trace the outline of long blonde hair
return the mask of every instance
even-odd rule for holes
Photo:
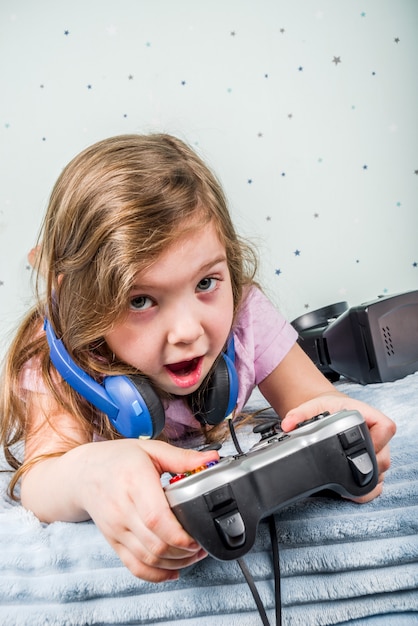
[[[67,165],[55,184],[39,237],[40,249],[37,258],[37,303],[24,320],[10,348],[3,373],[0,403],[1,439],[8,462],[16,470],[21,464],[13,452],[13,446],[24,441],[28,397],[21,387],[22,370],[29,359],[36,357],[44,383],[62,407],[73,414],[88,432],[97,431],[107,439],[117,436],[106,417],[101,415],[67,385],[54,385],[56,375],[49,358],[49,351],[44,334],[40,331],[43,318],[47,314],[57,335],[61,338],[74,361],[98,381],[106,374],[135,373],[125,363],[114,363],[103,336],[126,311],[128,297],[136,274],[148,268],[181,234],[210,222],[214,223],[220,240],[225,246],[232,285],[235,311],[241,302],[243,286],[253,281],[256,263],[252,249],[238,237],[231,220],[222,188],[214,175],[193,150],[178,138],[164,134],[147,135],[124,135],[105,139],[84,150]]]

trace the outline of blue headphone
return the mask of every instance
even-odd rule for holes
[[[73,361],[61,340],[57,338],[49,321],[46,317],[44,323],[52,363],[65,381],[76,391],[108,417],[111,423],[122,436],[129,438],[156,438],[163,429],[165,422],[165,414],[161,400],[155,390],[144,376],[137,375],[127,376],[120,375],[106,376],[101,384],[96,381]],[[237,403],[238,391],[238,378],[234,363],[235,359],[234,341],[231,335],[228,341],[227,350],[223,353],[210,377],[202,399],[193,394],[187,398],[189,405],[197,420],[203,424],[217,425],[231,414]]]

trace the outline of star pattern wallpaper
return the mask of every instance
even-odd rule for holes
[[[418,289],[418,2],[414,0],[118,0],[2,0],[0,7],[0,342],[8,342],[13,328],[33,300],[33,278],[27,256],[34,244],[53,184],[66,163],[89,144],[117,133],[171,132],[191,144],[216,172],[224,187],[237,230],[257,248],[260,260],[259,280],[268,295],[290,320],[304,313],[343,300],[353,306],[386,294]]]

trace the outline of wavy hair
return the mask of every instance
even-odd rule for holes
[[[102,336],[126,313],[128,297],[136,275],[150,267],[161,254],[182,235],[210,222],[214,224],[220,240],[225,247],[231,279],[235,313],[241,301],[244,285],[253,282],[257,263],[253,249],[239,237],[234,229],[221,186],[214,174],[187,144],[175,137],[165,134],[147,135],[125,135],[108,138],[85,149],[66,166],[54,186],[39,237],[39,253],[36,261],[37,279],[36,283],[37,303],[24,320],[10,348],[3,371],[0,401],[0,435],[8,463],[21,474],[24,469],[13,451],[14,447],[25,440],[27,407],[30,397],[21,387],[22,371],[29,359],[35,359],[44,384],[63,408],[71,412],[92,437],[94,431],[107,438],[118,436],[107,420],[67,385],[56,385],[57,375],[50,361],[46,338],[41,331],[43,318],[47,313],[57,336],[61,337],[73,360],[97,380],[108,374],[135,374],[127,364],[114,361]]]

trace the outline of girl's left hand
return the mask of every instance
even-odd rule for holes
[[[375,449],[379,474],[378,483],[374,490],[367,495],[355,500],[361,503],[369,501],[382,494],[384,475],[390,466],[390,457],[389,442],[396,432],[396,427],[394,422],[378,410],[363,402],[351,398],[337,391],[320,395],[289,411],[286,415],[281,424],[282,429],[286,432],[293,430],[297,424],[323,412],[327,411],[334,413],[343,410],[358,410],[363,417],[369,429],[372,441]]]

